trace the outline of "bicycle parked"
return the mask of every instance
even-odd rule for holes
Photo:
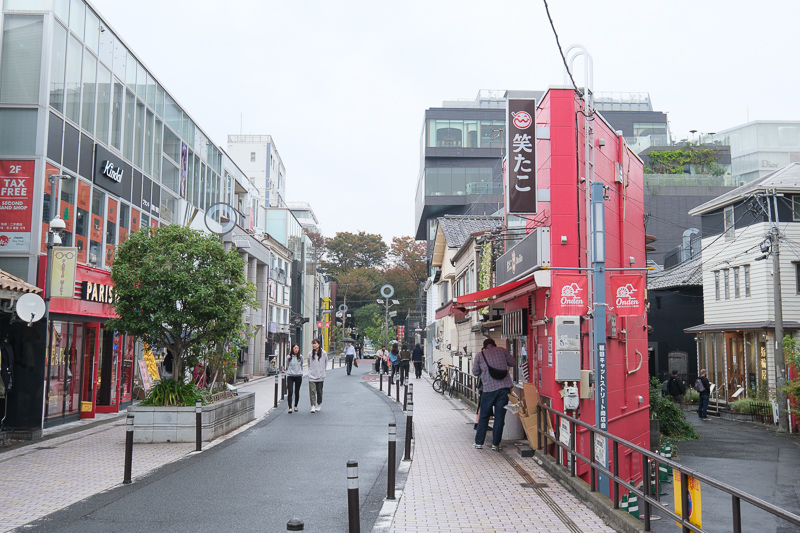
[[[437,392],[443,394],[448,391],[451,398],[452,397],[456,382],[456,374],[455,367],[451,365],[445,365],[441,363],[442,359],[440,359],[436,361],[437,367],[437,375],[432,384],[433,389]]]

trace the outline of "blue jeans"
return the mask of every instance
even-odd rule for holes
[[[707,412],[710,396],[711,395],[705,395],[701,394],[699,397],[698,415],[700,419],[708,418]]]
[[[492,440],[492,444],[497,446],[501,443],[505,417],[506,413],[505,407],[508,403],[508,395],[511,389],[507,387],[492,391],[484,391],[481,396],[479,420],[475,438],[475,443],[481,445],[484,443],[489,423],[489,419],[494,409],[494,420]]]

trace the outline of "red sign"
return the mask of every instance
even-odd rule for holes
[[[644,315],[645,309],[644,301],[645,297],[644,284],[644,276],[640,274],[635,274],[631,275],[611,275],[611,289],[614,300],[614,310],[618,316],[640,316]]]
[[[398,326],[398,340],[400,340],[404,339],[404,331],[405,327],[403,325],[399,325],[401,326]]]
[[[317,327],[321,329],[323,326],[323,322],[319,321],[317,323]]]
[[[559,274],[554,276],[552,289],[556,300],[556,315],[582,315],[588,312],[588,280],[586,275],[580,274]]]
[[[0,165],[0,251],[28,251],[30,247],[30,238],[32,215],[35,161],[19,161],[1,160]]]

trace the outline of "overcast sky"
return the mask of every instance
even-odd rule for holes
[[[563,66],[542,0],[282,0],[135,0],[90,0],[105,20],[216,144],[226,148],[228,134],[272,134],[287,170],[287,201],[309,201],[327,237],[340,231],[381,233],[388,244],[393,236],[414,235],[414,201],[420,164],[420,144],[424,109],[441,106],[443,100],[474,99],[480,89],[540,90],[564,84]],[[655,110],[668,112],[672,131],[677,139],[685,138],[690,130],[716,132],[753,120],[800,120],[795,96],[800,85],[797,51],[800,4],[797,0],[716,0],[647,1],[548,0],[562,47],[582,43],[593,57],[595,92],[649,92]]]

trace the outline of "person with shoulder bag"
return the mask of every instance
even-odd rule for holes
[[[710,383],[707,377],[707,371],[701,368],[700,375],[695,383],[695,388],[699,393],[698,417],[703,421],[707,421],[708,419],[707,411],[710,397]]]
[[[394,343],[388,357],[389,366],[391,370],[390,379],[390,383],[394,385],[394,378],[399,369],[399,355],[398,344]]]
[[[408,349],[408,345],[403,344],[401,350],[399,354],[400,370],[400,386],[403,386],[406,382],[408,378],[409,374],[411,357],[411,353]]]
[[[483,350],[476,356],[472,370],[473,375],[480,376],[483,386],[483,392],[481,396],[478,424],[473,448],[482,449],[489,425],[489,419],[494,411],[494,423],[492,437],[492,450],[499,451],[501,447],[502,434],[506,412],[505,407],[508,403],[508,398],[513,382],[508,370],[515,365],[515,360],[506,349],[497,347],[493,338],[484,339]]]

